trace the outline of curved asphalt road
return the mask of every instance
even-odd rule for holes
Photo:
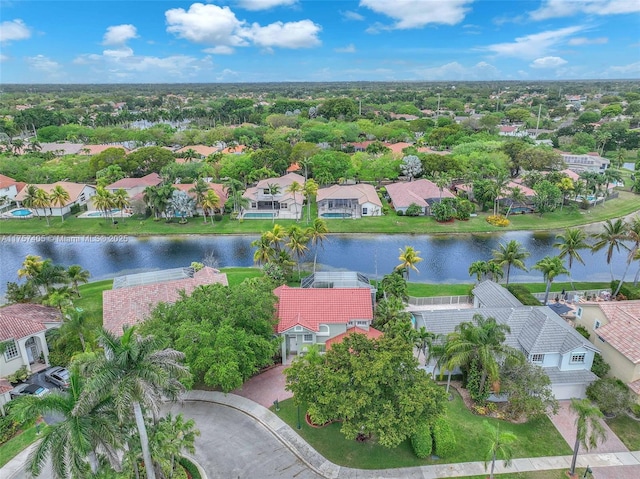
[[[207,473],[209,479],[240,479],[260,477],[262,479],[280,479],[286,477],[300,479],[318,479],[322,478],[315,473],[262,425],[253,418],[242,412],[227,406],[206,402],[189,401],[182,404],[175,402],[166,409],[173,414],[182,413],[185,417],[194,419],[201,434],[196,440],[196,452],[194,457]]]

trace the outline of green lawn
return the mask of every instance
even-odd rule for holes
[[[515,473],[499,474],[494,475],[495,478],[500,479],[567,479],[567,474],[566,476],[567,469],[558,470],[536,471]],[[489,476],[486,474],[476,476],[472,476],[460,477],[456,479],[485,479]],[[579,478],[583,477],[585,470],[584,468],[576,468],[576,473]],[[587,477],[591,478],[594,476],[589,476]]]
[[[514,446],[514,457],[531,457],[567,455],[572,451],[547,417],[524,424],[515,424],[474,415],[469,412],[457,394],[455,399],[447,404],[448,409],[447,416],[456,434],[458,449],[454,455],[437,461],[418,459],[413,453],[409,441],[405,441],[394,449],[387,449],[373,442],[361,443],[345,439],[340,432],[340,424],[336,423],[320,428],[312,428],[302,419],[302,428],[297,431],[297,410],[292,399],[280,402],[280,411],[276,413],[295,430],[321,454],[329,460],[339,465],[364,469],[379,469],[420,466],[420,465],[480,461],[484,460],[484,429],[482,423],[485,419],[493,423],[499,423],[501,430],[513,432],[520,439]],[[301,414],[305,413],[302,406]]]
[[[101,325],[103,316],[102,293],[105,290],[112,289],[113,280],[109,279],[109,280],[98,281],[78,286],[81,297],[74,300],[74,305],[84,310],[88,317],[99,320],[96,325]]]
[[[34,442],[40,437],[36,435],[36,427],[32,426],[23,432],[19,434],[0,446],[0,468],[6,464],[18,454]],[[40,426],[42,431],[42,426]]]
[[[468,295],[476,283],[460,284],[442,284],[420,283],[408,283],[408,291],[410,296],[421,297],[446,296]],[[602,282],[574,282],[574,286],[576,290],[597,290],[609,288],[611,284]],[[523,285],[528,288],[531,293],[540,293],[545,291],[546,284],[542,283],[517,283]],[[572,290],[570,282],[553,282],[551,292],[561,292],[563,289],[568,290]]]
[[[636,451],[640,450],[640,421],[637,421],[625,415],[618,415],[616,418],[605,420],[614,432],[631,451]]]
[[[511,225],[505,228],[494,227],[486,222],[487,213],[481,213],[467,221],[457,221],[442,224],[437,222],[431,217],[414,217],[398,216],[392,212],[385,216],[358,219],[327,219],[328,228],[333,233],[439,233],[443,234],[460,233],[473,233],[518,230],[550,230],[582,225],[628,215],[640,209],[640,196],[627,191],[620,191],[620,197],[606,202],[604,206],[594,207],[587,211],[581,210],[571,211],[567,209],[545,214],[542,219],[537,215],[514,215],[510,217]],[[111,235],[115,234],[132,235],[224,234],[258,234],[272,228],[273,220],[259,220],[231,221],[227,214],[222,221],[204,224],[201,218],[191,218],[187,224],[169,223],[147,219],[130,218],[123,220],[116,218],[119,224],[115,226],[108,220],[101,218],[83,218],[69,217],[63,222],[58,218],[52,218],[50,227],[43,219],[11,220],[3,220],[0,229],[1,234],[55,234],[74,235],[96,234]],[[285,227],[295,224],[295,220],[276,220]],[[307,226],[306,215],[298,224],[303,227]],[[312,220],[315,216],[315,208],[312,212]]]

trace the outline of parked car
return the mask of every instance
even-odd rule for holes
[[[30,384],[24,383],[17,386],[12,390],[10,392],[10,397],[15,398],[21,396],[31,395],[38,396],[43,396],[51,392],[47,388],[40,386],[36,384]]]
[[[47,370],[44,375],[46,381],[51,383],[59,387],[64,388],[68,388],[70,384],[70,380],[69,371],[62,367],[54,367]]]

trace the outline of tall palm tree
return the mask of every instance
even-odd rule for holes
[[[297,196],[296,198],[297,193],[303,192],[304,188],[303,187],[299,182],[293,181],[285,190],[286,193],[292,193],[293,195],[294,202],[296,209],[295,213],[296,219],[296,221],[299,221],[298,213],[297,208]]]
[[[25,195],[22,202],[23,205],[28,208],[34,208],[36,215],[40,220],[40,216],[38,210],[35,206],[36,196],[38,189],[35,185],[27,185],[25,191]]]
[[[494,479],[495,462],[499,455],[503,459],[505,468],[506,467],[510,466],[513,455],[513,451],[511,448],[511,444],[517,440],[517,436],[511,432],[505,431],[500,431],[499,424],[492,426],[485,420],[483,423],[490,444],[485,457],[484,465],[486,471],[489,461],[491,461],[491,469],[489,478]]]
[[[588,399],[580,399],[572,398],[570,409],[577,414],[575,422],[577,431],[571,466],[569,473],[574,476],[577,457],[581,443],[586,450],[596,447],[598,443],[606,439],[606,431],[600,421],[604,416],[597,406],[593,405]]]
[[[242,182],[233,178],[227,178],[223,180],[223,186],[230,192],[229,197],[233,199],[233,209],[234,213],[238,212],[240,207],[238,203],[238,198],[242,195],[238,195],[243,186]]]
[[[621,247],[627,249],[628,249],[624,242],[627,236],[627,226],[622,219],[618,219],[614,220],[606,220],[604,224],[604,231],[591,235],[596,241],[592,247],[592,252],[596,252],[606,248],[606,260],[610,268],[611,280],[614,280],[612,265],[611,261],[612,261],[614,250],[619,252]]]
[[[53,479],[80,479],[92,476],[97,470],[97,453],[102,452],[111,457],[115,457],[115,448],[120,442],[120,433],[117,422],[113,416],[109,397],[98,401],[83,414],[76,409],[85,389],[85,380],[76,372],[72,371],[70,375],[70,385],[67,391],[53,391],[44,396],[26,396],[16,403],[11,413],[24,420],[47,414],[54,414],[59,420],[49,425],[43,432],[43,437],[29,457],[29,471],[34,477],[39,475],[48,459],[51,460]]]
[[[251,244],[251,246],[256,248],[253,258],[255,264],[265,264],[271,261],[275,254],[275,249],[272,247],[271,242],[267,234],[268,233],[262,233],[259,239],[254,240]]]
[[[220,198],[214,190],[211,189],[207,191],[202,200],[201,205],[203,209],[205,224],[207,217],[207,211],[210,211],[212,226],[214,223],[214,217],[215,213],[220,207]]]
[[[274,210],[272,217],[272,222],[275,222],[275,196],[280,194],[281,192],[281,186],[275,183],[269,183],[267,186],[267,190],[269,195],[271,196],[272,202],[272,210]]]
[[[111,217],[111,213],[114,206],[114,199],[113,194],[109,191],[99,186],[96,190],[96,194],[92,197],[92,201],[94,205],[98,210],[102,212],[104,217],[109,218]]]
[[[423,326],[416,330],[415,329],[414,344],[418,351],[418,359],[421,352],[424,356],[426,361],[428,357],[428,351],[431,350],[433,341],[439,336],[429,331]]]
[[[318,246],[322,246],[323,242],[326,238],[329,231],[327,226],[326,221],[320,218],[316,218],[311,226],[307,228],[305,234],[309,237],[311,244],[314,249],[314,256],[313,271],[315,274],[317,260]]]
[[[204,221],[206,224],[206,215],[205,208],[201,205],[209,189],[209,185],[202,179],[198,179],[194,185],[189,191],[190,193],[194,193],[196,206],[199,206],[203,208],[204,216]]]
[[[303,256],[308,250],[309,237],[305,233],[299,226],[293,224],[287,231],[287,236],[288,240],[286,244],[287,248],[291,251],[293,255],[297,260],[297,265],[299,280],[301,276],[301,271],[300,262]]]
[[[61,210],[61,214],[62,222],[64,222],[64,215],[62,209],[68,202],[70,200],[70,196],[68,192],[60,185],[56,185],[52,190],[49,196],[52,206],[58,206]]]
[[[270,230],[265,233],[275,251],[278,252],[281,250],[281,244],[285,242],[286,233],[285,229],[281,225],[277,224]]]
[[[493,214],[496,215],[498,214],[499,206],[499,200],[502,196],[506,188],[509,181],[509,177],[504,172],[494,178],[492,185],[491,197],[493,198],[494,209]]]
[[[156,219],[159,218],[159,213],[157,207],[159,192],[158,187],[154,186],[149,186],[144,189],[143,194],[143,198],[148,208],[152,210]]]
[[[526,200],[526,196],[520,187],[515,187],[509,188],[510,192],[508,196],[509,202],[509,207],[505,215],[508,219],[508,217],[515,203],[516,204],[523,204]]]
[[[124,213],[125,209],[129,207],[130,203],[129,195],[126,190],[121,188],[116,190],[113,194],[112,200],[114,207],[120,210],[121,221],[125,222],[124,221]]]
[[[51,200],[49,195],[44,189],[36,188],[35,196],[32,202],[34,207],[38,209],[42,209],[48,226],[50,226],[49,215],[47,212],[47,208],[50,208],[51,204]]]
[[[43,261],[41,269],[36,276],[32,278],[33,285],[39,286],[43,286],[46,292],[50,292],[52,288],[56,285],[64,284],[68,283],[68,279],[66,271],[62,265],[54,264],[50,258]]]
[[[629,268],[640,250],[640,216],[635,216],[630,222],[626,224],[626,239],[631,245],[626,247],[629,251],[627,257],[625,269],[616,289],[612,296],[616,297],[619,293]]]
[[[142,337],[135,333],[135,326],[124,330],[123,335],[119,338],[107,330],[100,330],[99,341],[103,347],[104,356],[90,365],[88,372],[91,378],[87,384],[86,394],[81,397],[74,409],[74,413],[87,414],[106,397],[112,396],[115,412],[121,421],[127,420],[133,413],[140,440],[147,479],[155,479],[155,472],[150,452],[148,437],[144,417],[144,408],[157,414],[163,399],[176,400],[184,388],[179,380],[189,377],[188,367],[183,366],[184,354],[172,349],[160,349],[160,342],[152,337]]]
[[[485,277],[488,272],[488,261],[474,261],[470,266],[468,271],[470,276],[474,276],[475,274],[478,283]]]
[[[44,265],[44,261],[41,256],[33,255],[27,255],[24,260],[22,264],[22,268],[18,269],[17,273],[19,278],[26,278],[27,280],[31,280],[38,276],[42,270]]]
[[[498,283],[504,276],[504,271],[500,265],[493,260],[487,261],[487,275],[490,280]]]
[[[493,384],[499,380],[499,373],[500,363],[506,360],[520,362],[524,360],[522,353],[504,344],[506,333],[510,333],[510,327],[505,324],[499,324],[493,316],[485,318],[479,314],[475,314],[472,322],[463,322],[456,326],[455,331],[448,335],[445,345],[445,354],[448,359],[445,369],[452,370],[456,367],[468,367],[473,360],[477,360],[481,369],[480,391],[484,390],[486,380],[489,379]]]
[[[557,276],[570,273],[564,266],[560,257],[558,256],[550,257],[552,256],[546,256],[537,262],[533,267],[533,269],[537,269],[543,273],[543,277],[546,283],[544,303],[546,305],[548,301],[549,294],[552,283]]]
[[[567,261],[570,279],[572,287],[573,289],[573,281],[571,277],[571,270],[574,259],[584,265],[585,263],[580,254],[579,251],[583,249],[590,249],[591,247],[586,241],[587,235],[583,230],[576,228],[567,228],[563,234],[556,235],[557,242],[552,245],[556,248],[559,248],[560,252],[558,256],[562,259],[567,257]]]
[[[63,310],[63,321],[60,327],[55,330],[55,342],[58,344],[65,344],[72,343],[77,345],[76,339],[79,340],[82,351],[87,351],[87,339],[92,336],[92,325],[89,316],[82,310],[78,308],[70,307]]]
[[[424,260],[418,256],[421,253],[410,246],[406,246],[404,249],[400,249],[400,254],[398,258],[401,263],[395,269],[402,269],[406,270],[407,280],[409,279],[409,275],[410,269],[414,269],[416,272],[420,272],[415,265]]]
[[[79,297],[81,296],[79,290],[79,283],[87,283],[90,277],[90,272],[84,269],[79,265],[72,265],[67,268],[66,272],[67,280],[72,284],[74,293]]]
[[[503,268],[506,266],[506,285],[510,284],[509,283],[511,267],[514,267],[522,270],[527,271],[524,260],[530,256],[530,253],[524,249],[520,243],[516,240],[512,240],[505,244],[500,244],[498,249],[493,251],[493,261]]]
[[[305,180],[305,183],[303,189],[303,194],[306,200],[307,204],[307,224],[310,220],[311,204],[312,199],[317,193],[318,189],[318,185],[316,181],[312,179]]]

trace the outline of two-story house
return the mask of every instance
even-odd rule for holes
[[[50,184],[36,184],[28,185],[19,192],[15,198],[16,202],[19,206],[24,206],[24,201],[27,196],[28,190],[28,186],[33,186],[39,189],[44,190],[47,194],[51,194],[52,190],[57,186],[61,187],[69,194],[69,199],[62,205],[50,205],[45,208],[37,208],[29,207],[33,211],[37,211],[38,215],[43,216],[47,215],[56,216],[65,216],[69,214],[74,205],[86,205],[96,193],[96,189],[93,185],[75,183],[64,181],[60,181]]]
[[[640,404],[640,299],[630,301],[623,301],[580,303],[576,313],[576,324],[584,327],[590,332],[590,339],[598,348],[602,357],[611,367],[609,374],[625,382],[636,396],[636,401]]]
[[[355,219],[370,216],[382,216],[382,204],[373,185],[362,183],[351,185],[336,185],[326,188],[322,188],[318,190],[316,198],[318,209],[318,216],[324,218],[351,218]]]
[[[285,219],[300,219],[302,213],[304,198],[302,192],[294,193],[288,191],[294,181],[304,188],[305,181],[304,177],[296,173],[288,173],[280,178],[269,178],[259,181],[255,187],[247,188],[243,195],[249,202],[248,206],[242,210],[241,217],[244,219],[270,219],[275,217]]]
[[[445,336],[454,331],[456,326],[463,322],[472,322],[475,314],[495,318],[498,323],[509,325],[510,331],[506,336],[505,344],[521,351],[529,362],[541,366],[550,379],[553,393],[557,399],[584,398],[587,386],[598,378],[590,371],[597,348],[583,337],[568,323],[547,306],[525,306],[506,289],[491,281],[484,281],[473,288],[474,308],[453,310],[413,311],[417,327],[423,326],[431,332]],[[441,373],[434,363],[430,363],[427,368],[436,375]]]

